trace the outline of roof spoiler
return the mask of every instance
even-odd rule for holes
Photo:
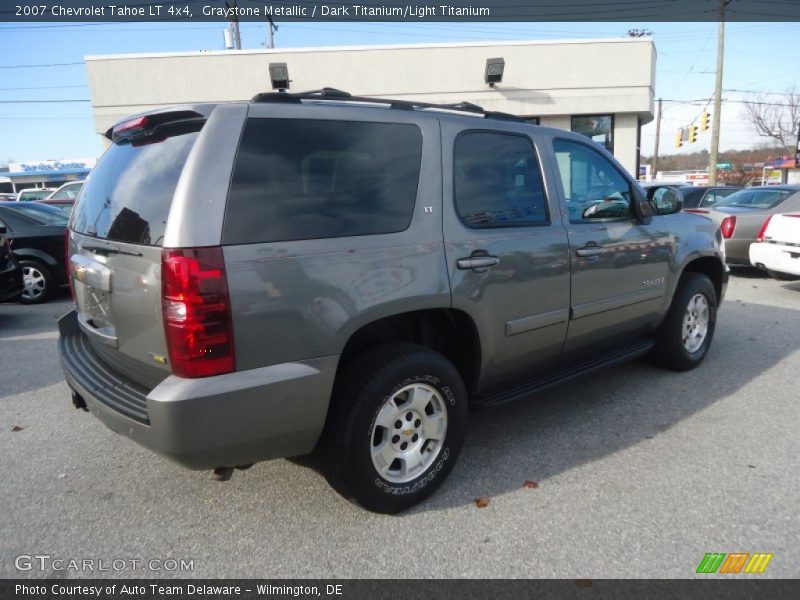
[[[207,116],[193,107],[173,107],[162,110],[136,114],[117,122],[108,129],[104,134],[106,138],[113,141],[125,137],[146,134],[165,124],[186,121],[206,120]]]

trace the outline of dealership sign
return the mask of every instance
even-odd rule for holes
[[[84,169],[92,169],[97,161],[94,157],[89,159],[75,159],[53,160],[22,162],[10,162],[8,166],[11,173],[17,173],[28,172],[32,174],[39,172]]]

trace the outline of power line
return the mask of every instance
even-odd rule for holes
[[[798,95],[797,93],[787,92],[775,92],[764,90],[752,90],[734,89],[725,89],[722,91],[729,92],[741,93],[762,94],[770,95],[793,96]]]
[[[78,62],[58,63],[31,64],[17,65],[0,65],[0,69],[10,69],[31,68],[50,67],[63,66],[67,66],[84,65],[83,61]]]
[[[13,104],[36,103],[66,103],[87,102],[91,101],[88,99],[47,99],[41,100],[23,99],[21,100],[0,100],[0,104]]]
[[[8,87],[0,88],[0,92],[3,91],[34,90],[56,89],[75,88],[83,88],[87,85],[51,85],[49,86],[36,86],[14,87]]]
[[[93,117],[45,117],[23,116],[16,116],[12,117],[0,117],[0,120],[12,120],[16,121],[21,120],[32,120],[36,121],[47,120],[56,120],[60,121],[65,120],[93,120]]]

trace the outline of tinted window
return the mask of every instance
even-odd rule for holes
[[[245,126],[233,174],[222,239],[228,244],[267,242],[366,235],[398,232],[406,229],[410,223],[416,198],[422,151],[422,134],[416,125],[376,123],[287,119],[249,119]]]
[[[590,222],[597,219],[614,218],[632,218],[631,194],[629,182],[616,168],[613,164],[598,152],[582,144],[563,140],[555,140],[554,147],[569,216],[571,222]]]
[[[164,132],[165,137],[159,137],[151,141],[125,141],[112,144],[85,181],[82,194],[74,209],[71,227],[75,231],[100,238],[124,242],[158,246],[162,245],[167,218],[179,177],[192,146],[198,135],[197,131],[187,132],[184,128],[172,133]]]
[[[745,189],[734,193],[727,197],[717,201],[714,207],[747,207],[757,209],[769,209],[776,206],[785,200],[788,196],[792,195],[793,191],[787,190],[751,189]]]
[[[473,228],[534,225],[548,222],[547,210],[542,178],[534,149],[529,139],[522,136],[484,132],[470,132],[459,135],[454,146],[455,201],[458,214],[466,225]]]

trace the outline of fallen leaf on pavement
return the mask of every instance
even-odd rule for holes
[[[23,430],[23,428],[17,425],[15,425],[11,428],[11,432],[13,433],[18,432]]]
[[[475,504],[477,508],[484,508],[488,506],[489,504],[489,499],[485,497],[479,497],[475,499]]]
[[[538,487],[538,482],[529,480],[524,481],[524,488],[531,489],[539,488]]]

